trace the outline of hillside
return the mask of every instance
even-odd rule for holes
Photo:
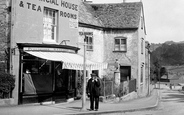
[[[160,61],[158,62],[162,65],[160,66],[173,66],[178,65],[176,66],[183,65],[184,65],[184,45],[183,41],[177,43],[172,41],[168,41],[162,44],[151,44],[152,51],[151,56],[151,62]]]

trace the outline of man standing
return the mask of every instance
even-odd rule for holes
[[[91,77],[88,82],[87,87],[87,94],[90,98],[90,110],[94,110],[94,101],[95,103],[95,111],[98,111],[99,107],[99,103],[100,89],[100,84],[101,86],[99,78],[98,79],[95,73],[93,73],[92,72]]]

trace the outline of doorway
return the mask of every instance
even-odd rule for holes
[[[127,81],[127,79],[131,80],[131,66],[120,66],[120,81],[122,82]]]

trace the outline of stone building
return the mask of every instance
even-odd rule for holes
[[[123,3],[111,4],[99,4],[85,3],[81,2],[80,6],[79,15],[79,37],[78,41],[80,42],[83,38],[82,33],[90,34],[89,37],[91,41],[89,41],[89,50],[87,50],[87,57],[88,59],[100,62],[104,62],[108,63],[108,68],[104,71],[99,72],[100,77],[107,76],[113,78],[115,75],[115,60],[118,60],[119,66],[120,78],[114,78],[121,83],[125,81],[130,80],[136,79],[136,85],[137,91],[140,96],[144,96],[147,92],[145,84],[146,81],[145,78],[146,73],[145,68],[145,44],[146,34],[144,14],[143,6],[142,2],[133,2],[129,3],[127,2]],[[82,55],[83,47],[78,46],[82,49],[78,52]]]

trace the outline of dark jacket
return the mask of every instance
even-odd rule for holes
[[[100,96],[100,81],[98,78],[96,82],[95,79],[93,83],[92,80],[93,79],[89,79],[87,86],[87,94],[93,95],[96,96]]]

